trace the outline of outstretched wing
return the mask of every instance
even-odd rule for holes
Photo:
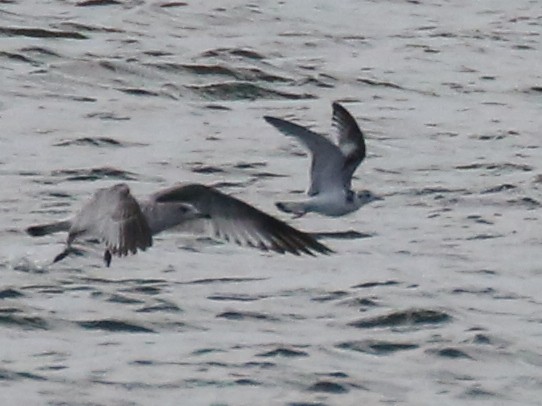
[[[312,156],[311,167],[310,171],[311,183],[310,187],[307,193],[312,196],[325,191],[341,187],[343,180],[344,157],[340,149],[328,139],[323,136],[312,131],[307,128],[276,117],[264,116],[264,119],[285,135],[294,137],[308,149]]]
[[[347,110],[343,106],[336,102],[332,104],[333,111],[332,120],[332,124],[337,133],[338,143],[339,148],[344,157],[344,165],[342,171],[342,178],[343,184],[346,189],[350,190],[351,186],[351,179],[356,169],[366,156],[366,148],[363,134],[355,120]]]
[[[89,201],[82,208],[73,220],[69,233],[67,242],[69,246],[76,238],[84,236],[97,238],[105,243],[107,249],[113,254],[120,256],[126,255],[130,252],[135,254],[138,249],[143,250],[152,245],[152,236],[151,231],[138,203],[131,194],[129,188],[126,184],[118,184],[109,188],[98,190]]]
[[[155,200],[160,203],[171,202],[183,202],[192,205],[200,212],[206,214],[208,218],[195,221],[204,221],[208,223],[213,237],[236,243],[242,246],[249,246],[265,250],[270,250],[281,253],[289,252],[296,255],[305,254],[313,255],[317,253],[328,254],[333,251],[308,234],[298,230],[242,201],[234,197],[222,193],[215,189],[199,184],[190,184],[183,186],[178,186],[162,191],[155,195]]]

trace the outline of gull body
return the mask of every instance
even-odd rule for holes
[[[113,255],[124,256],[130,253],[135,254],[139,250],[145,250],[153,244],[152,236],[168,229],[197,232],[241,245],[283,253],[316,255],[316,253],[329,254],[332,250],[320,243],[312,236],[296,229],[277,219],[238,199],[220,192],[214,188],[199,184],[177,185],[157,192],[138,202],[132,195],[128,185],[121,183],[108,188],[98,190],[73,218],[47,224],[31,226],[25,230],[34,237],[62,231],[68,232],[65,250],[55,257],[54,262],[61,260],[73,251],[72,243],[83,238],[96,238],[105,244],[104,258],[105,264],[109,266]]]
[[[364,205],[380,198],[367,190],[355,192],[350,188],[353,174],[366,155],[366,147],[363,133],[350,113],[339,103],[333,102],[332,125],[337,134],[338,143],[336,145],[324,136],[314,132],[307,128],[286,120],[274,117],[264,116],[265,120],[285,135],[295,138],[308,149],[311,155],[310,186],[307,193],[310,198],[304,201],[286,202],[277,202],[276,205],[280,210],[301,216],[309,212],[315,212],[328,216],[342,216],[355,211]]]

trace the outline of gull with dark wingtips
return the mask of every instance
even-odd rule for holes
[[[366,156],[366,147],[363,133],[350,113],[336,101],[331,105],[333,109],[332,124],[337,134],[338,144],[332,142],[324,136],[314,132],[307,128],[286,120],[274,117],[264,116],[265,120],[285,135],[295,138],[308,149],[312,157],[310,172],[310,186],[307,192],[310,199],[293,202],[277,202],[276,206],[281,210],[299,217],[309,212],[315,212],[328,216],[342,216],[355,211],[364,205],[381,198],[367,190],[357,192],[351,191],[352,175]]]
[[[108,188],[98,190],[73,218],[52,223],[32,226],[26,229],[27,233],[33,236],[41,236],[62,231],[68,232],[66,247],[52,262],[60,261],[75,250],[71,245],[77,240],[93,238],[102,241],[105,245],[104,259],[106,266],[110,265],[112,256],[125,256],[129,253],[136,254],[138,250],[145,250],[153,244],[152,236],[166,230],[175,228],[183,231],[196,231],[212,237],[263,250],[300,255],[331,254],[333,251],[318,241],[311,235],[296,229],[283,222],[232,196],[227,195],[213,188],[200,184],[177,185],[157,192],[146,199],[139,201],[134,198],[127,184],[121,183]]]

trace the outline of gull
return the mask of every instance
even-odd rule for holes
[[[310,172],[310,186],[307,193],[310,198],[304,201],[290,202],[277,202],[276,207],[285,212],[292,213],[298,218],[309,212],[314,212],[333,217],[342,216],[355,211],[364,205],[381,198],[367,190],[356,192],[351,190],[352,175],[366,156],[366,149],[364,136],[351,114],[337,102],[333,102],[332,125],[337,134],[338,144],[335,144],[325,137],[312,131],[307,128],[286,120],[274,117],[264,116],[265,120],[285,135],[295,138],[308,149],[312,157]]]
[[[25,231],[32,236],[40,236],[63,231],[68,232],[66,247],[52,262],[58,262],[75,250],[72,246],[74,241],[89,238],[97,239],[105,244],[104,263],[109,268],[113,254],[119,257],[145,250],[153,245],[152,236],[166,230],[176,228],[186,231],[195,231],[244,246],[248,246],[267,251],[300,255],[330,254],[334,251],[319,242],[310,234],[300,231],[246,203],[232,196],[227,195],[211,187],[200,184],[181,184],[159,191],[140,201],[136,200],[131,193],[128,185],[121,183],[108,188],[98,190],[73,218],[46,224],[31,226]]]

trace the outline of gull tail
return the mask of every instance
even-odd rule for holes
[[[29,227],[25,230],[28,234],[34,237],[42,236],[53,233],[64,231],[69,231],[72,223],[68,220],[61,221],[42,225],[37,225]]]
[[[282,211],[287,213],[291,213],[299,217],[300,217],[307,213],[307,209],[306,204],[305,202],[276,202],[275,204],[278,209]]]

